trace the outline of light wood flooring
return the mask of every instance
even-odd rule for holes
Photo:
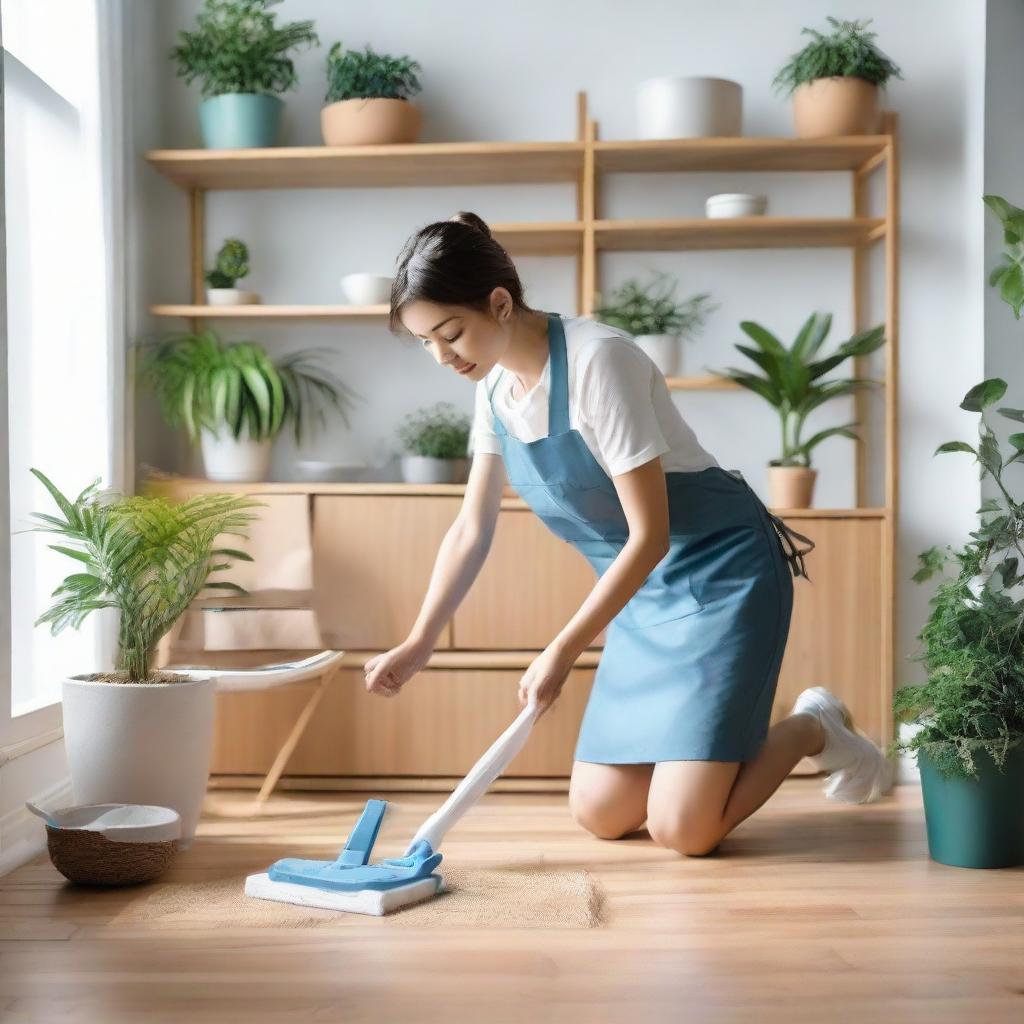
[[[157,1023],[162,1022],[481,1022],[788,1022],[861,1021],[940,1024],[1024,1021],[1024,869],[980,871],[946,867],[928,859],[919,789],[900,785],[880,803],[850,807],[824,799],[819,778],[792,778],[708,858],[685,858],[655,846],[644,831],[620,841],[600,841],[578,829],[568,814],[564,794],[490,793],[456,828],[442,848],[449,862],[495,865],[543,856],[545,864],[592,871],[606,897],[606,923],[597,929],[549,930],[398,928],[375,919],[346,914],[343,929],[245,929],[225,919],[219,927],[119,935],[104,927],[126,896],[67,887],[45,856],[0,880],[0,1022]],[[338,848],[371,793],[278,794],[260,818],[248,813],[251,793],[210,792],[196,843],[180,854],[167,880],[204,880],[260,870],[281,855],[326,857]],[[398,855],[414,830],[443,799],[437,794],[386,794],[391,803],[373,858]]]

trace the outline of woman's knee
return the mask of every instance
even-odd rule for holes
[[[716,851],[724,836],[720,825],[708,822],[698,822],[677,814],[654,813],[648,816],[647,827],[653,841],[659,845],[687,856],[699,857],[708,855]]]
[[[597,837],[604,839],[618,839],[640,828],[644,820],[644,810],[638,810],[633,804],[639,802],[640,807],[645,806],[643,801],[631,801],[620,792],[614,792],[604,786],[570,784],[569,799],[570,813],[577,824]]]

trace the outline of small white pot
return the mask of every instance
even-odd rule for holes
[[[637,135],[638,139],[662,139],[719,136],[737,136],[742,134],[742,86],[736,82],[719,78],[662,76],[642,81],[636,86]]]
[[[63,730],[75,804],[127,803],[170,807],[180,815],[182,845],[188,845],[194,835],[207,785],[213,737],[215,678],[167,683],[127,683],[95,681],[83,674],[62,680]]]
[[[208,479],[227,482],[246,482],[267,480],[272,452],[272,439],[252,440],[248,437],[248,428],[244,427],[240,438],[236,440],[226,426],[222,425],[217,435],[204,428],[201,431],[201,448],[205,474]]]
[[[466,482],[468,459],[446,459],[408,454],[404,454],[401,461],[403,478],[405,482],[421,484],[452,483]]]
[[[649,334],[635,336],[636,343],[652,360],[665,377],[679,376],[681,372],[681,361],[680,340],[677,335],[669,334]]]
[[[207,305],[216,306],[228,306],[258,304],[260,300],[258,293],[232,288],[206,288]]]
[[[763,195],[758,195],[739,193],[723,193],[708,197],[705,202],[706,216],[710,218],[724,218],[757,216],[764,215],[767,207],[767,197]]]
[[[355,305],[377,305],[389,303],[393,278],[391,276],[368,273],[354,273],[343,276],[340,281],[341,286],[345,294],[351,303]]]

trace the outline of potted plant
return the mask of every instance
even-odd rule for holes
[[[871,134],[877,131],[880,110],[879,91],[893,77],[902,78],[901,70],[873,43],[876,33],[864,31],[871,20],[849,21],[826,16],[834,30],[826,35],[806,27],[801,31],[814,37],[803,49],[793,55],[773,80],[773,85],[792,97],[796,136],[804,138],[841,135]]]
[[[399,428],[399,436],[405,452],[402,458],[403,479],[407,482],[428,484],[465,482],[468,465],[467,451],[471,425],[469,417],[459,412],[451,403],[441,402],[406,416]]]
[[[1007,382],[995,377],[971,388],[959,407],[980,414],[978,446],[955,440],[938,446],[935,453],[968,452],[979,462],[981,479],[990,473],[1000,495],[982,502],[979,527],[961,549],[932,547],[919,555],[920,567],[913,577],[919,583],[941,573],[952,562],[956,573],[942,579],[932,600],[930,618],[919,635],[928,680],[922,685],[901,687],[894,696],[893,709],[898,720],[912,720],[922,728],[912,735],[899,737],[891,746],[893,752],[915,752],[920,773],[930,856],[941,863],[965,867],[988,868],[1024,865],[1024,709],[1024,505],[1010,490],[1003,471],[1014,462],[1024,462],[1024,432],[1009,435],[1012,452],[1005,460],[995,434],[985,419],[985,409],[1003,399]],[[998,413],[1013,421],[1024,424],[1024,409],[1001,407]]]
[[[600,321],[628,332],[667,378],[681,373],[681,339],[694,337],[704,328],[708,314],[719,307],[709,303],[709,293],[697,294],[679,303],[672,298],[678,282],[669,283],[668,275],[656,271],[653,280],[643,287],[636,279],[630,279],[612,294],[609,305],[596,308],[593,315]]]
[[[205,494],[176,505],[161,497],[125,496],[99,491],[99,478],[73,499],[66,497],[40,470],[30,470],[43,483],[57,505],[58,515],[31,513],[40,524],[28,530],[57,534],[62,541],[49,547],[76,560],[76,570],[53,591],[54,602],[35,622],[48,623],[54,637],[69,625],[78,628],[89,612],[110,607],[119,613],[116,670],[88,673],[67,677],[62,684],[64,738],[75,802],[81,804],[120,802],[171,807],[182,816],[182,839],[187,845],[194,833],[207,783],[212,742],[215,680],[154,669],[156,644],[204,587],[246,591],[227,580],[208,581],[211,572],[231,568],[232,559],[253,560],[246,552],[216,545],[222,535],[246,536],[242,527],[256,516],[247,510],[261,504],[241,495]]]
[[[301,46],[320,43],[310,20],[277,25],[275,12],[269,10],[281,0],[205,0],[204,7],[197,15],[195,32],[181,31],[179,43],[171,49],[170,56],[177,64],[177,75],[190,84],[196,77],[201,80],[200,124],[206,148],[235,148],[275,146],[278,142],[284,102],[276,95],[294,87],[298,80],[289,52]]]
[[[815,359],[831,327],[832,315],[813,313],[802,326],[793,343],[788,349],[769,331],[754,322],[744,321],[739,326],[758,346],[754,348],[737,343],[735,347],[765,372],[763,376],[732,368],[716,372],[766,399],[778,411],[782,433],[782,455],[769,461],[769,505],[779,508],[806,508],[811,506],[817,471],[811,467],[811,451],[833,434],[857,439],[851,428],[857,426],[857,421],[821,430],[805,441],[801,436],[806,419],[811,412],[827,401],[872,384],[871,380],[851,378],[819,381],[823,375],[850,357],[867,355],[882,346],[885,342],[882,325],[860,332],[838,346],[833,355]]]
[[[223,244],[217,255],[213,269],[206,272],[205,279],[208,286],[206,290],[207,302],[211,305],[232,305],[255,304],[259,302],[259,297],[256,293],[235,288],[236,282],[249,274],[249,251],[244,242],[235,238],[227,238]]]
[[[265,479],[269,469],[272,441],[291,421],[297,445],[302,439],[304,425],[311,414],[322,424],[324,405],[334,406],[348,426],[347,407],[356,393],[319,364],[318,349],[302,350],[273,363],[262,347],[250,341],[223,342],[211,328],[201,332],[174,335],[156,344],[140,365],[140,378],[154,390],[167,425],[184,427],[191,442],[200,441],[207,478],[220,481],[252,481]]]
[[[420,109],[408,100],[422,89],[416,73],[421,66],[407,56],[395,57],[375,53],[368,44],[364,52],[343,49],[339,41],[332,45],[327,57],[327,89],[321,115],[321,127],[325,144],[329,146],[361,145],[417,142],[420,133],[422,118]]]

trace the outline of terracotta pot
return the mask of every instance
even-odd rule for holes
[[[419,108],[407,100],[388,98],[339,100],[322,108],[321,113],[322,134],[326,145],[335,146],[412,143],[417,141],[421,130],[422,115]]]
[[[772,508],[807,508],[811,506],[817,470],[808,467],[796,466],[768,466],[769,504]]]
[[[796,135],[801,138],[813,138],[827,136],[872,134],[877,132],[880,114],[878,86],[861,78],[845,76],[818,79],[798,86],[793,94],[793,110]]]

